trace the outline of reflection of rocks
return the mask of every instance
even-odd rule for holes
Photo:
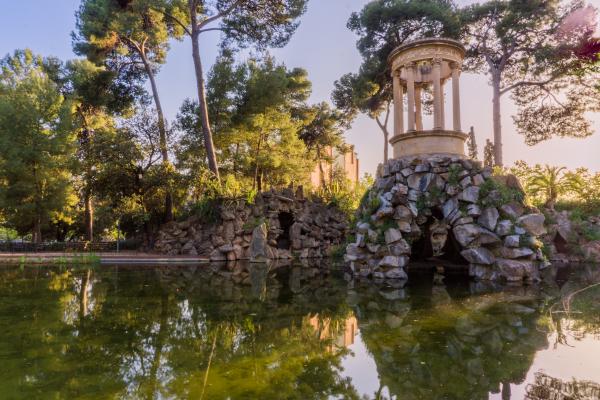
[[[578,380],[564,381],[552,377],[541,372],[535,373],[535,382],[531,384],[527,385],[527,391],[525,400],[545,400],[549,399],[558,400],[569,400],[573,399],[582,400],[595,400],[600,399],[600,383],[589,381],[576,381]]]
[[[520,185],[515,177],[492,176],[491,169],[484,168],[477,162],[456,157],[437,155],[433,156],[393,159],[380,166],[376,181],[365,197],[358,211],[360,219],[356,226],[356,241],[347,246],[345,258],[354,276],[393,279],[407,279],[402,272],[409,257],[420,262],[435,257],[454,263],[470,264],[469,275],[480,280],[507,280],[512,282],[537,281],[544,259],[537,236],[545,233],[544,216],[516,201],[519,197]],[[507,193],[512,193],[512,200],[506,200]]]
[[[432,286],[422,283],[414,283],[401,290],[406,293],[391,300],[381,294],[377,286],[364,282],[354,289],[354,308],[358,316],[362,339],[375,360],[382,386],[388,388],[391,395],[404,399],[445,398],[468,399],[487,399],[489,393],[497,391],[501,384],[507,382],[516,383],[523,380],[532,362],[536,351],[547,346],[546,335],[537,329],[539,288],[528,286],[503,287],[493,282],[474,282],[466,286]]]
[[[193,216],[182,222],[172,222],[164,225],[160,231],[154,247],[157,252],[170,255],[185,255],[205,257],[213,261],[251,260],[259,262],[268,259],[319,258],[328,256],[333,246],[340,244],[344,240],[347,229],[347,216],[336,208],[319,202],[307,200],[300,192],[294,193],[289,188],[280,192],[266,192],[257,195],[253,204],[247,204],[244,199],[232,199],[224,200],[210,211],[211,216]]]

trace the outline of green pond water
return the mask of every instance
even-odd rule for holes
[[[5,267],[0,268],[0,399],[491,399],[600,399],[600,284],[600,266],[547,270],[548,282],[533,286],[509,286],[470,282],[463,277],[448,276],[443,282],[427,274],[412,275],[405,287],[380,286],[368,281],[347,281],[341,272],[326,272],[305,266],[281,267],[212,265],[208,266],[130,267],[119,266]]]

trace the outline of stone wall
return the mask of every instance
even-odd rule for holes
[[[469,265],[470,276],[484,280],[505,279],[509,281],[530,281],[539,279],[539,270],[545,263],[538,236],[545,233],[544,216],[533,209],[527,208],[522,202],[522,188],[515,177],[493,177],[490,169],[482,168],[480,163],[454,156],[439,156],[392,159],[379,168],[375,184],[363,200],[359,212],[359,221],[355,227],[356,241],[347,246],[345,258],[354,274],[376,278],[407,279],[404,269],[412,258],[426,258],[441,259],[451,256]]]
[[[317,258],[329,255],[333,246],[338,245],[344,241],[348,226],[346,215],[335,208],[316,201],[305,199],[300,188],[296,193],[289,189],[279,192],[266,192],[257,195],[253,204],[248,204],[242,199],[224,200],[215,206],[215,217],[213,222],[196,216],[182,222],[172,222],[162,227],[154,248],[157,252],[170,255],[190,255],[208,258],[213,261],[238,260],[264,261],[268,259]]]

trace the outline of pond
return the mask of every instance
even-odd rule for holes
[[[412,274],[406,287],[381,286],[367,281],[347,281],[341,272],[305,266],[281,267],[212,265],[208,266],[130,267],[118,266],[2,267],[0,274],[0,398],[5,399],[486,399],[600,399],[600,284],[600,268],[596,266],[548,270],[549,282],[533,286],[509,286],[470,282],[461,277],[448,276],[442,281],[426,274]]]

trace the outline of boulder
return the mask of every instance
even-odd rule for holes
[[[480,228],[473,224],[466,224],[464,225],[458,225],[453,228],[454,235],[456,239],[462,247],[466,247],[472,243],[480,234]]]
[[[385,277],[388,279],[403,280],[407,280],[408,278],[407,274],[405,272],[402,268],[394,268],[385,272]]]
[[[473,184],[477,186],[478,186],[482,185],[485,181],[485,180],[481,174],[477,174],[473,176]]]
[[[481,247],[473,248],[464,250],[460,253],[467,261],[473,264],[477,264],[490,265],[495,262],[495,257],[488,249]]]
[[[263,223],[254,228],[250,245],[250,262],[265,262],[267,258],[267,228],[265,223]]]
[[[463,191],[458,195],[458,199],[469,203],[477,203],[479,196],[480,188],[476,186],[470,186]]]
[[[546,233],[546,229],[544,225],[545,220],[545,216],[542,214],[527,214],[529,215],[524,215],[518,218],[517,223],[521,225],[527,232],[534,236],[540,236]]]
[[[480,216],[482,211],[478,204],[469,204],[467,208],[467,213],[469,216],[476,217]]]
[[[394,214],[394,219],[400,220],[403,221],[409,221],[413,218],[413,214],[408,207],[404,206],[397,206],[395,211]]]
[[[512,230],[513,225],[512,221],[508,220],[502,220],[498,222],[496,229],[496,233],[501,236],[506,236],[510,234]]]
[[[524,208],[521,204],[514,202],[510,202],[512,203],[505,204],[500,207],[500,212],[501,210],[502,215],[513,220],[519,218],[524,212]]]
[[[469,276],[470,276],[477,280],[485,280],[483,281],[491,280],[495,280],[497,276],[495,269],[488,265],[474,264],[469,264]]]
[[[400,220],[398,221],[397,222],[398,228],[401,232],[406,233],[410,233],[411,231],[411,225],[409,222]]]
[[[362,233],[363,234],[367,233],[370,228],[370,224],[367,222],[359,222],[356,229],[358,233]]]
[[[504,246],[507,247],[512,248],[516,248],[520,246],[520,236],[518,235],[510,235],[505,237],[504,242]]]
[[[519,260],[497,259],[496,264],[499,274],[509,282],[519,282],[525,280],[539,280],[539,272],[536,264],[528,260]]]
[[[400,268],[405,266],[408,262],[408,257],[404,256],[386,256],[382,258],[382,259],[378,264],[379,267],[390,268]]]
[[[466,176],[459,182],[460,186],[464,189],[472,185],[472,180],[470,176]]]
[[[481,245],[484,244],[492,244],[499,243],[502,241],[499,236],[494,233],[483,228],[480,228],[480,231],[479,236],[477,239],[477,243]]]
[[[501,249],[501,253],[502,257],[509,259],[514,259],[528,257],[534,255],[534,251],[532,249],[524,247],[520,248],[512,247],[504,247]]]
[[[499,216],[498,210],[494,207],[486,207],[482,212],[477,221],[480,225],[486,228],[491,231],[494,231],[496,227]]]
[[[400,231],[398,229],[394,228],[389,228],[384,232],[385,240],[386,244],[391,244],[397,242],[402,239],[402,235]]]
[[[405,168],[401,170],[400,173],[402,176],[407,177],[411,176],[414,172],[413,169],[409,168]]]
[[[450,220],[458,211],[458,202],[457,198],[452,198],[448,200],[447,200],[442,207],[442,211],[443,215],[446,220]]]
[[[367,248],[370,253],[378,253],[381,247],[379,244],[373,244],[369,243],[368,245],[367,243]]]
[[[411,253],[411,248],[407,241],[403,239],[400,240],[388,246],[389,252],[394,256],[398,256],[407,255]]]
[[[384,218],[389,217],[393,215],[395,211],[393,207],[390,205],[382,205],[377,211],[375,215],[371,218],[375,220],[380,220]]]

